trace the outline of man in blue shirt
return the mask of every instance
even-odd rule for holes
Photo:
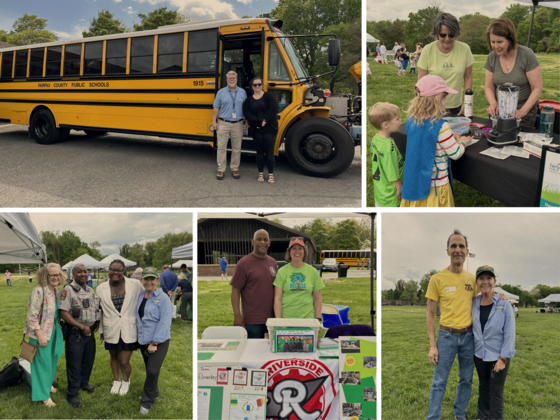
[[[232,153],[230,165],[232,176],[236,179],[240,178],[239,170],[243,132],[247,127],[247,123],[244,119],[243,110],[243,104],[247,97],[246,92],[241,88],[237,86],[237,74],[234,70],[227,73],[227,86],[219,90],[216,96],[213,106],[213,127],[217,134],[217,161],[218,167],[217,180],[223,180],[225,171],[227,164],[227,140],[231,138],[231,143]]]
[[[177,276],[174,272],[170,271],[168,265],[162,266],[163,272],[160,277],[161,287],[166,294],[170,296],[172,295],[174,290],[178,287],[178,280]]]
[[[224,274],[226,282],[228,280],[227,275],[227,270],[228,262],[224,255],[222,255],[222,257],[220,261],[221,279],[222,281],[224,278]]]

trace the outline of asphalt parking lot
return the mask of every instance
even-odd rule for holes
[[[119,134],[111,134],[96,138],[88,138],[80,131],[71,131],[68,141],[45,146],[38,144],[27,136],[27,126],[0,124],[0,195],[4,207],[178,207],[186,208],[239,207],[298,207],[361,207],[361,149],[356,147],[354,161],[345,173],[333,178],[317,178],[302,175],[292,167],[283,153],[276,159],[275,184],[256,182],[257,170],[254,156],[242,156],[239,180],[233,179],[228,167],[224,181],[216,180],[216,163],[213,149],[206,143]]]

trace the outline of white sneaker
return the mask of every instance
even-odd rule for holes
[[[114,381],[110,393],[113,394],[118,394],[121,387],[122,382],[120,381]]]
[[[130,384],[130,380],[127,382],[123,380],[121,383],[121,386],[119,391],[119,395],[123,396],[127,394],[129,390]]]
[[[142,415],[146,415],[149,414],[149,409],[142,406],[141,405],[139,413]]]

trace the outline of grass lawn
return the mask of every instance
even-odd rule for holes
[[[372,57],[368,60],[372,73],[372,78],[367,77],[367,108],[378,102],[387,102],[397,105],[403,110],[407,108],[407,103],[414,98],[414,86],[417,80],[417,75],[408,73],[411,68],[407,68],[407,74],[404,78],[397,76],[397,69],[393,63],[381,65],[374,62]],[[541,95],[541,99],[560,101],[560,79],[558,75],[560,71],[560,54],[537,54],[543,72],[543,91]],[[486,111],[488,105],[484,93],[485,68],[486,55],[474,55],[475,61],[473,69],[474,116],[488,118]],[[493,199],[458,181],[454,181],[455,192],[454,197],[456,207],[494,207],[503,205],[493,203]],[[377,130],[367,122],[367,110],[365,110],[366,115],[364,115],[367,126],[367,207],[375,206],[373,194],[373,184],[371,170],[371,159],[370,142]],[[406,114],[402,110],[401,115],[402,122],[406,122]]]
[[[208,326],[233,326],[233,313],[230,300],[231,288],[228,281],[198,281],[198,338],[202,338],[202,333]],[[325,288],[321,290],[323,303],[346,305],[350,307],[349,317],[352,324],[366,324],[371,325],[371,319],[369,315],[370,307],[370,278],[347,278],[340,282],[325,281]]]
[[[557,374],[560,370],[560,362],[557,356],[560,339],[560,314],[541,314],[537,308],[519,308],[519,316],[516,320],[516,354],[512,359],[505,387],[504,397],[505,401],[504,419],[538,419],[543,420],[560,418],[560,381]],[[426,326],[426,307],[416,306],[396,307],[382,306],[382,419],[421,419],[427,416],[430,390],[434,368],[428,359],[429,343]],[[456,359],[450,374],[446,394],[444,398],[441,419],[453,419],[453,406],[458,379],[458,363]],[[471,398],[467,412],[467,419],[477,419],[478,379],[475,368]]]
[[[125,396],[113,395],[109,393],[113,380],[109,362],[109,352],[105,350],[97,332],[97,352],[90,383],[98,388],[92,395],[80,391],[79,397],[85,407],[81,409],[73,409],[66,401],[67,378],[66,373],[66,362],[64,352],[58,363],[56,386],[60,392],[51,396],[57,407],[47,409],[43,404],[31,401],[31,389],[24,380],[19,386],[9,388],[2,392],[2,402],[0,406],[0,418],[106,418],[119,419],[142,418],[178,418],[187,419],[192,418],[192,322],[177,319],[172,321],[171,334],[171,344],[160,374],[159,381],[160,397],[153,406],[148,416],[140,416],[139,411],[140,405],[138,400],[141,395],[145,378],[145,369],[142,357],[139,351],[134,352],[131,359],[132,369],[130,392]],[[38,284],[35,277],[32,285],[28,285],[27,277],[12,277],[12,287],[7,286],[4,276],[0,276],[0,368],[9,362],[11,358],[18,355],[27,313],[27,303],[30,292]]]

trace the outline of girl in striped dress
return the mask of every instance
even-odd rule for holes
[[[455,90],[449,88],[441,77],[433,75],[426,75],[420,79],[415,86],[416,96],[411,102],[407,111],[409,116],[406,124],[407,140],[401,207],[454,207],[450,163],[449,159],[458,160],[464,153],[467,145],[474,137],[466,137],[453,133],[448,122],[442,119],[446,114],[445,103],[447,94],[457,94]]]

